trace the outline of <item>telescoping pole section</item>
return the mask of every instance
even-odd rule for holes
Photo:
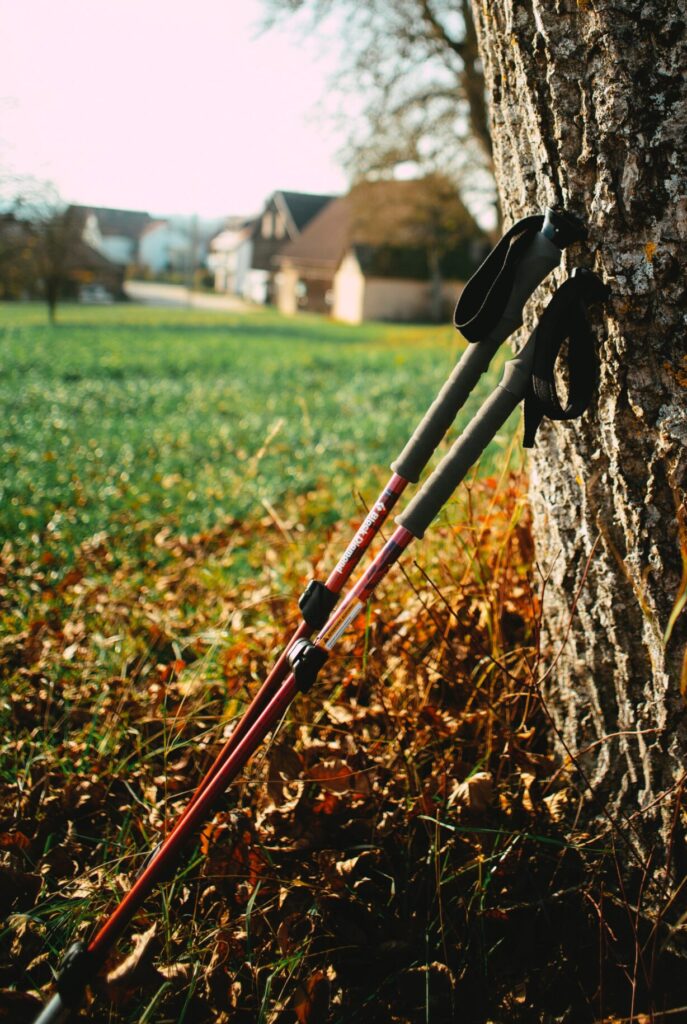
[[[109,951],[155,884],[164,876],[231,781],[236,777],[265,736],[275,727],[298,691],[310,688],[333,646],[413,539],[420,537],[468,470],[527,391],[535,342],[531,338],[516,358],[507,364],[502,381],[405,511],[393,535],[343,601],[338,610],[316,625],[306,619],[290,640],[262,688],[173,829],[141,871],[127,895],[86,946],[78,942],[68,950],[58,980],[58,990],[37,1019],[36,1024],[53,1024],[68,1017],[70,1008],[78,1004],[86,984],[102,966]],[[511,275],[502,290],[500,314],[493,320],[482,344],[473,340],[393,467],[395,473],[323,586],[332,595],[331,606],[408,483],[416,480],[501,342],[522,322],[522,305],[547,273],[558,265],[563,245],[581,236],[578,223],[548,210],[546,218],[537,218],[537,229],[505,276]],[[315,643],[307,639],[320,626]],[[507,250],[503,265],[509,268]]]

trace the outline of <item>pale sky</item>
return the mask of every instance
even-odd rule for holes
[[[286,29],[257,36],[264,8],[259,0],[0,0],[0,173],[19,173],[52,180],[65,200],[87,204],[146,210],[154,214],[195,213],[206,216],[255,212],[275,188],[336,194],[346,189],[346,178],[335,157],[345,139],[335,136],[315,109],[327,97],[327,80],[338,62],[335,49]]]

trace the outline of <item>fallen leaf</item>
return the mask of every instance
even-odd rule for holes
[[[7,849],[11,849],[26,850],[30,845],[30,840],[25,834],[18,830],[0,833],[0,847]]]
[[[494,796],[494,785],[491,773],[485,772],[477,772],[462,782],[455,784],[448,801],[449,805],[457,803],[476,813],[482,813],[492,803]]]
[[[310,780],[318,782],[323,789],[333,793],[341,794],[350,791],[354,791],[366,795],[370,793],[371,787],[367,773],[353,771],[344,760],[336,758],[328,758],[309,768],[306,774]]]
[[[561,821],[570,802],[570,790],[565,788],[544,798],[544,803],[551,818],[555,822]]]
[[[2,988],[0,992],[0,1022],[8,1022],[8,1024],[31,1024],[40,1010],[42,1005],[40,1000],[35,996],[30,994]]]
[[[318,971],[311,975],[303,985],[298,985],[294,994],[293,1007],[299,1024],[322,1024],[326,1019],[329,1001],[329,980],[324,972]]]
[[[109,998],[115,1002],[121,1001],[132,991],[148,983],[156,977],[158,973],[152,964],[153,957],[159,951],[160,945],[156,937],[157,924],[153,924],[147,931],[133,937],[134,947],[128,956],[106,975],[106,985]]]

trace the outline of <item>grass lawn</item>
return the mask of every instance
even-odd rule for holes
[[[284,319],[272,314],[234,315],[186,310],[162,310],[122,306],[61,309],[57,328],[47,327],[42,306],[0,306],[1,401],[6,412],[0,430],[1,479],[0,536],[23,548],[36,544],[63,560],[78,543],[105,531],[114,550],[128,551],[151,526],[193,533],[236,518],[249,522],[264,514],[265,504],[287,519],[297,507],[307,526],[322,527],[355,513],[359,489],[369,501],[460,352],[462,339],[449,328],[378,325],[348,327],[317,318]],[[463,423],[494,381],[490,379],[459,419]],[[485,469],[490,471],[505,434],[486,456]]]
[[[29,1023],[53,985],[59,954],[76,938],[85,939],[126,890],[148,852],[171,825],[298,620],[295,598],[310,575],[326,576],[417,421],[459,355],[462,341],[449,327],[336,326],[325,320],[126,307],[60,309],[58,326],[49,329],[42,306],[0,306],[2,500],[0,520],[0,1019]],[[579,780],[550,754],[539,690],[539,596],[518,450],[514,418],[485,455],[478,471],[342,640],[313,693],[298,698],[285,722],[233,786],[176,875],[151,895],[88,995],[84,1019],[99,1022],[278,1024],[428,1024],[600,1020],[637,1011],[661,968],[651,955],[652,979],[642,974],[632,911],[618,887],[606,842],[578,831]],[[459,417],[465,423],[480,394]]]

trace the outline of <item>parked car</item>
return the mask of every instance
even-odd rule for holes
[[[103,285],[97,284],[89,284],[81,287],[79,294],[79,301],[84,304],[89,304],[100,305],[111,304],[114,300],[113,296]]]

